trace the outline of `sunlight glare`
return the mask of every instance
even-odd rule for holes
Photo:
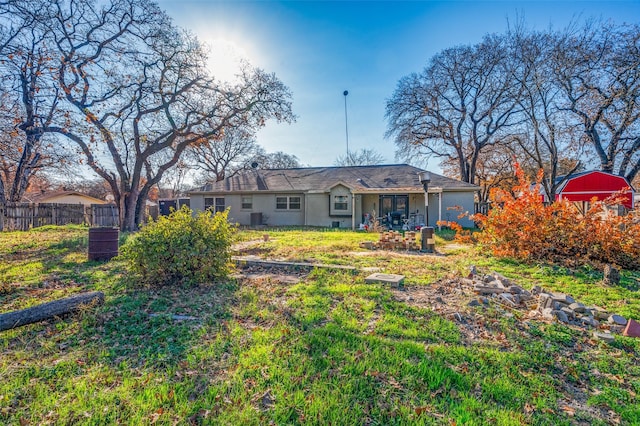
[[[231,82],[235,79],[239,71],[241,62],[250,60],[245,50],[229,40],[219,38],[207,42],[210,48],[210,52],[208,62],[208,66],[212,74],[217,80]]]

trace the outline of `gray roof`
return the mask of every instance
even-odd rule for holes
[[[348,186],[354,193],[377,192],[422,192],[423,188],[418,178],[418,173],[424,170],[406,164],[392,165],[358,166],[344,167],[319,167],[263,170],[259,169],[248,170],[218,182],[208,184],[190,193],[204,192],[215,193],[288,192],[292,191],[303,192],[326,192],[336,185],[341,184]],[[440,187],[444,191],[478,191],[478,186],[430,172],[431,180],[429,187],[435,190]]]

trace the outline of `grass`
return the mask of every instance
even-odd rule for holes
[[[126,273],[117,260],[106,263],[86,262],[86,227],[66,227],[0,234],[0,304],[5,312],[82,291],[101,290],[107,295],[104,306],[63,319],[0,332],[0,424],[346,424],[507,425],[640,424],[640,407],[636,401],[640,389],[639,340],[619,336],[611,346],[592,339],[588,333],[555,324],[520,320],[491,309],[482,312],[484,336],[470,343],[460,325],[430,309],[417,308],[394,300],[389,288],[364,283],[363,275],[315,271],[297,285],[283,284],[273,279],[211,283],[192,288],[128,288],[123,284]],[[531,265],[492,258],[476,248],[449,246],[442,236],[436,237],[441,256],[399,253],[369,252],[358,248],[358,242],[377,235],[343,231],[296,230],[240,231],[239,240],[259,240],[267,232],[271,238],[250,249],[251,253],[270,258],[383,268],[384,272],[406,274],[408,284],[425,286],[444,276],[466,273],[472,264],[484,271],[495,270],[527,286],[536,284],[573,294],[577,299],[596,304],[630,317],[639,318],[638,272],[624,271],[620,287],[602,286],[600,272],[586,267],[574,270],[546,265]],[[174,321],[171,314],[196,316],[198,321]]]

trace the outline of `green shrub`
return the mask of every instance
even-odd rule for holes
[[[193,285],[225,277],[230,272],[231,244],[237,228],[228,222],[228,211],[214,214],[208,211],[199,213],[194,216],[189,208],[183,206],[182,208],[147,224],[140,231],[129,238],[121,249],[120,258],[125,261],[130,272],[140,279],[140,284],[155,285]]]

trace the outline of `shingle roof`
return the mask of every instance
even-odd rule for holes
[[[229,192],[238,192],[321,191],[327,191],[339,183],[351,188],[353,192],[374,192],[389,191],[420,192],[424,190],[418,178],[418,173],[424,170],[405,164],[385,165],[340,167],[319,167],[263,170],[259,169],[252,169],[218,182],[208,184],[191,192],[210,192],[214,193]],[[478,186],[430,172],[431,178],[430,188],[441,188],[445,191],[478,191]]]

